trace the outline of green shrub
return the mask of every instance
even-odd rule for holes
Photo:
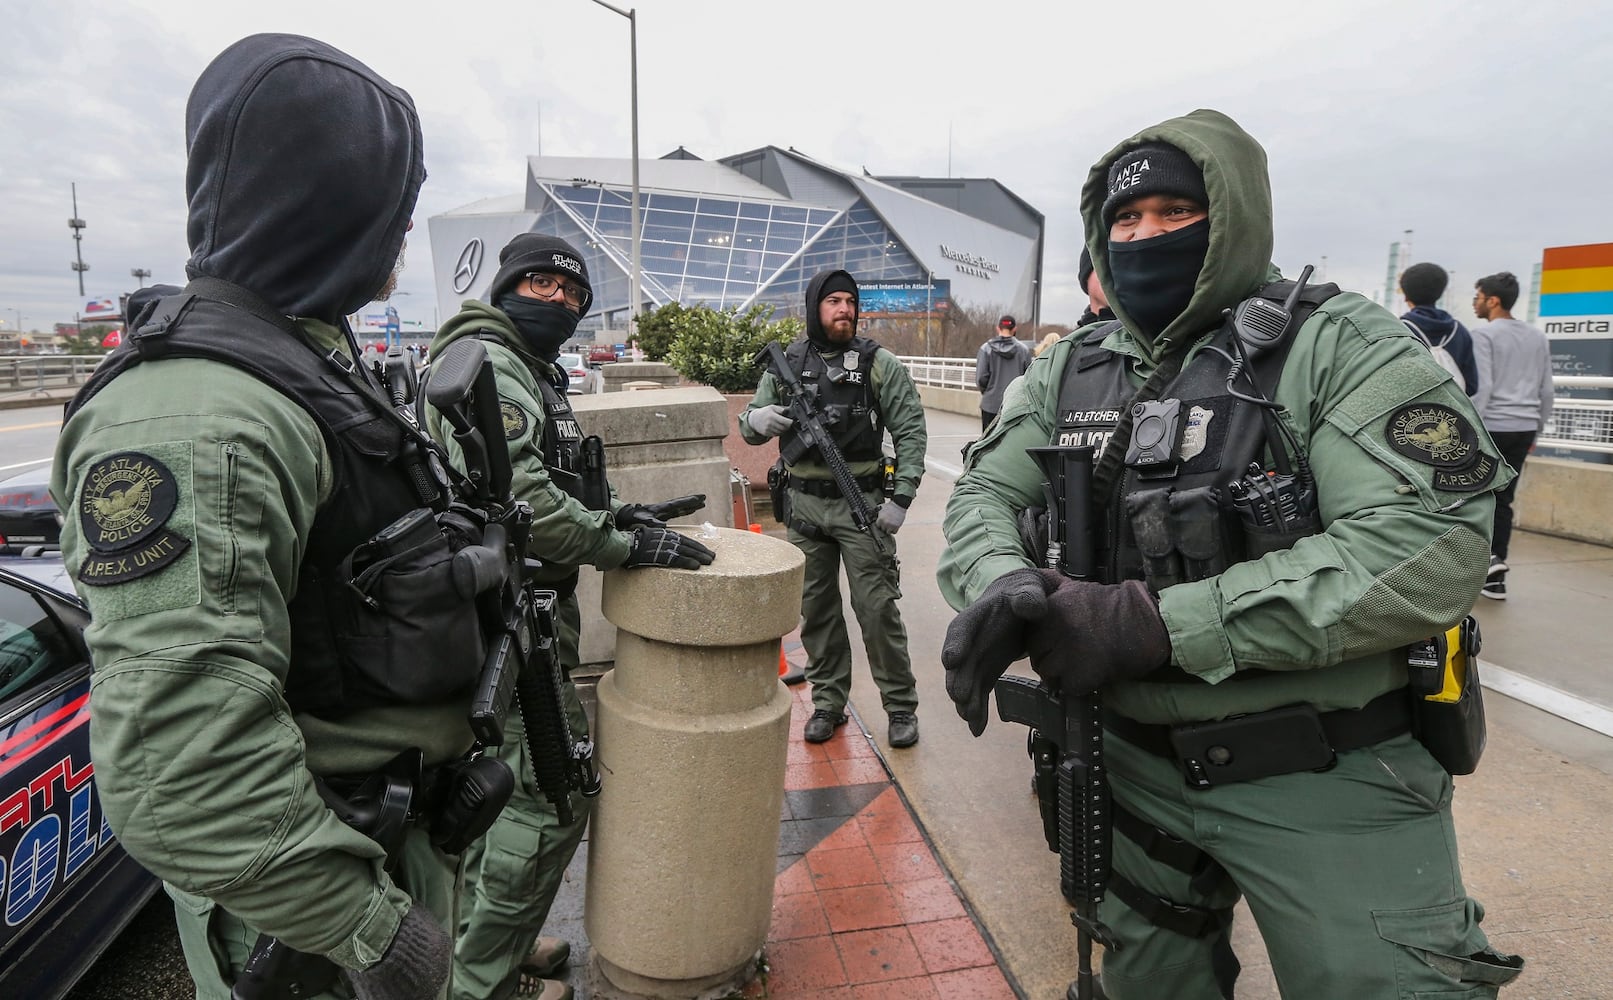
[[[629,341],[643,352],[646,359],[652,361],[664,361],[681,324],[688,311],[679,303],[674,301],[638,316],[636,335]]]
[[[708,385],[725,394],[748,393],[756,388],[762,369],[752,363],[755,356],[768,342],[788,343],[801,335],[805,327],[800,319],[788,317],[775,321],[770,320],[774,306],[757,304],[741,315],[737,306],[720,311],[701,306],[683,310],[677,322],[677,333],[664,359],[688,380]]]

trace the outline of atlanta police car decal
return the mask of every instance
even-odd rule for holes
[[[530,422],[525,411],[515,404],[510,402],[501,402],[500,411],[504,430],[507,440],[512,440],[522,437],[526,432]]]
[[[175,478],[168,468],[152,456],[138,452],[124,452],[105,457],[92,466],[83,480],[78,505],[81,532],[92,550],[79,567],[78,582],[96,587],[125,582],[155,573],[178,558],[189,548],[191,541],[164,527],[178,505],[178,490]]]

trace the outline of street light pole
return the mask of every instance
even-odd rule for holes
[[[629,340],[636,336],[636,318],[642,298],[640,270],[641,266],[641,242],[637,78],[636,41],[636,8],[624,10],[602,0],[592,0],[597,4],[627,19],[630,25],[632,198],[630,218],[631,234],[631,267],[628,312],[628,326]]]
[[[143,288],[143,282],[145,278],[150,277],[152,272],[148,269],[139,268],[135,268],[130,271],[131,276],[136,277],[139,284],[139,288]]]
[[[83,219],[79,218],[76,203],[76,181],[71,185],[73,206],[73,214],[67,223],[73,232],[76,259],[69,267],[78,274],[79,294],[80,298],[85,297],[83,273],[90,267],[82,261],[82,232],[86,225]]]

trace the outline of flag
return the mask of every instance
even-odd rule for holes
[[[116,348],[121,344],[122,332],[122,328],[114,328],[102,339],[101,346],[105,348]]]

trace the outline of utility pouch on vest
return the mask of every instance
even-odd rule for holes
[[[1449,631],[1408,647],[1408,688],[1413,699],[1413,732],[1433,757],[1452,775],[1472,774],[1484,750],[1487,735],[1477,657],[1481,642],[1477,620],[1471,614]]]
[[[770,505],[775,519],[778,523],[787,524],[789,520],[788,501],[788,474],[782,457],[770,467],[767,473],[767,481]]]
[[[1230,565],[1222,511],[1215,490],[1209,486],[1183,490],[1161,488],[1136,491],[1125,496],[1126,510],[1148,584],[1156,594],[1175,584],[1196,581],[1220,574]]]
[[[353,688],[347,695],[380,696],[381,703],[424,704],[467,692],[478,675],[486,649],[472,594],[464,594],[455,584],[453,547],[429,508],[418,508],[404,515],[350,553],[340,566],[346,585],[361,597],[348,623],[337,625],[336,645]]]

